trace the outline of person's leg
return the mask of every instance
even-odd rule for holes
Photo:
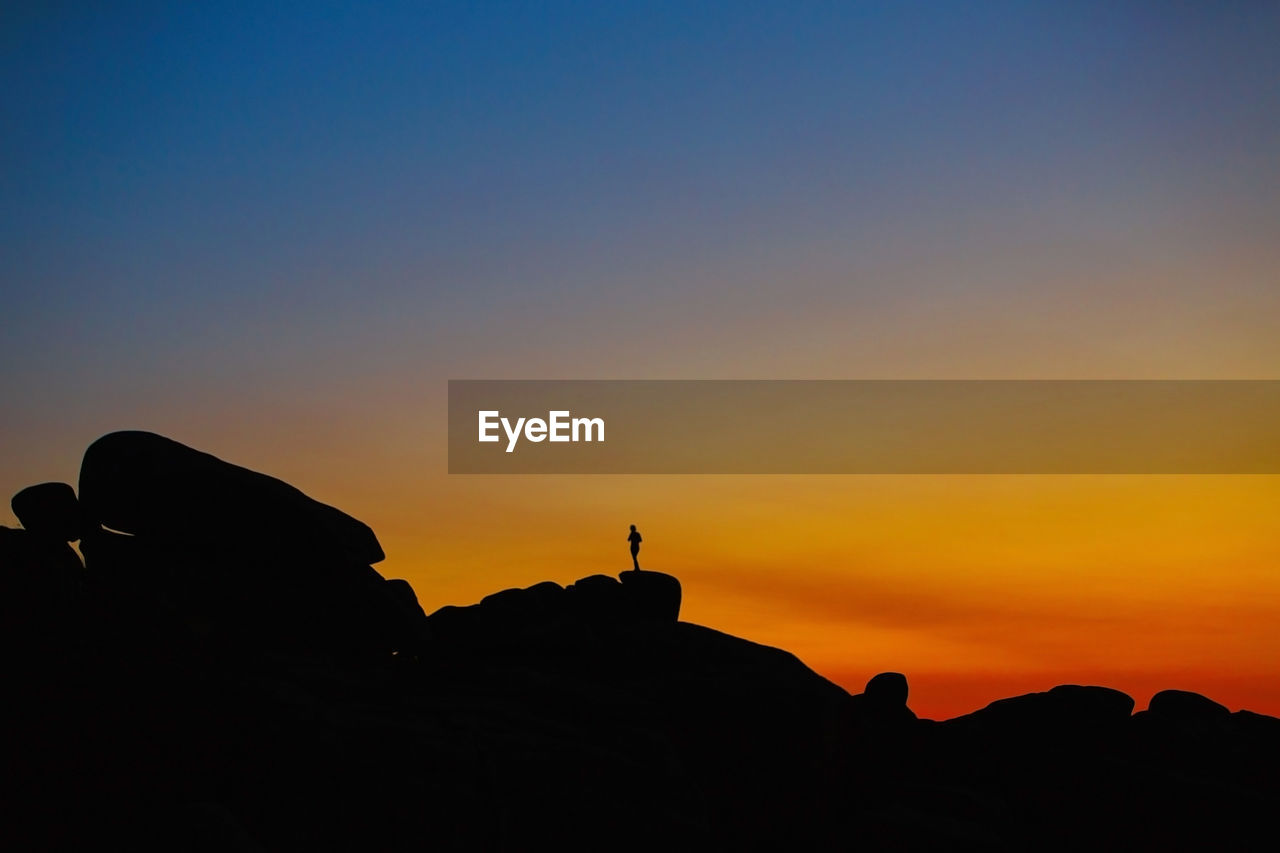
[[[633,559],[634,570],[640,570],[638,562],[638,548],[633,547],[631,551]]]

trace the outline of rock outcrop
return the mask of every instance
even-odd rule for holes
[[[984,736],[1016,739],[1066,741],[1109,736],[1121,731],[1129,719],[1134,707],[1134,700],[1123,692],[1102,686],[1060,685],[1048,691],[998,700],[975,712],[947,723],[955,728],[962,728]]]
[[[915,717],[904,673],[880,672],[853,696],[782,651],[679,620],[683,591],[675,575],[646,571],[586,575],[566,587],[548,580],[424,614],[413,587],[373,570],[383,551],[367,526],[282,482],[147,433],[112,433],[86,453],[79,500],[66,484],[42,484],[15,495],[14,510],[27,529],[0,528],[0,668],[7,678],[2,753],[13,785],[0,841],[4,849],[464,850],[1089,849],[1242,849],[1270,837],[1280,786],[1280,721],[1182,691],[1162,691],[1137,715],[1131,697],[1107,687],[1068,685],[1000,701],[943,723]],[[78,535],[86,566],[68,544]]]
[[[159,435],[140,431],[122,431],[105,435],[87,448],[81,465],[79,495],[88,520],[124,533],[223,551],[234,555],[272,559],[310,557],[370,566],[386,557],[372,529],[347,514],[313,499],[281,480],[232,464]]]
[[[616,579],[603,573],[585,577],[565,587],[550,581],[544,581],[529,587],[508,589],[488,595],[477,604],[464,607],[447,605],[426,618],[429,632],[447,648],[437,650],[443,654],[464,654],[477,651],[536,646],[540,643],[557,642],[563,633],[602,623],[616,626],[673,624],[678,620],[681,592],[680,582],[673,576],[656,572],[625,571]]]
[[[1168,689],[1156,693],[1149,702],[1148,710],[1152,716],[1173,721],[1200,722],[1223,722],[1231,715],[1227,707],[1200,694],[1182,690]]]
[[[151,432],[127,431],[107,434],[87,449],[81,466],[79,503],[84,525],[81,547],[92,575],[111,578],[113,584],[175,611],[199,635],[216,635],[219,642],[253,649],[308,653],[375,655],[397,651],[417,653],[425,640],[425,618],[401,587],[391,586],[369,565],[385,558],[373,530],[342,511],[319,502],[281,480],[229,463]]]

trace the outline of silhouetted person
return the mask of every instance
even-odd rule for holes
[[[630,550],[633,560],[634,570],[639,571],[640,567],[638,563],[638,554],[642,538],[634,524],[630,526],[630,533],[628,537],[630,544]]]

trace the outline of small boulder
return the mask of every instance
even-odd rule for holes
[[[490,594],[482,599],[478,606],[482,622],[495,637],[501,637],[508,642],[514,642],[537,631],[543,619],[539,600],[525,588],[512,588]]]
[[[530,598],[542,612],[550,616],[559,617],[565,606],[564,587],[552,581],[542,581],[525,589]]]
[[[11,506],[14,514],[26,530],[39,537],[64,542],[75,541],[81,538],[81,513],[74,489],[66,483],[50,482],[26,487],[12,497]]]
[[[868,701],[880,706],[888,708],[895,707],[906,707],[909,689],[905,675],[895,672],[882,672],[872,677],[867,683],[864,689],[864,694]]]
[[[410,583],[406,580],[397,578],[385,580],[385,588],[389,596],[406,616],[416,620],[425,620],[426,616]]]
[[[1034,693],[998,700],[975,712],[943,723],[950,728],[982,731],[992,736],[1025,739],[1040,742],[1048,735],[1061,742],[1115,735],[1130,721],[1134,700],[1122,691],[1100,686],[1060,685],[1046,692]]]
[[[627,609],[638,619],[643,621],[678,622],[681,604],[682,592],[679,580],[671,575],[658,572],[629,570],[619,575],[627,603]]]
[[[589,620],[604,620],[616,618],[622,612],[622,586],[614,577],[598,574],[581,579],[566,588],[566,596],[572,607],[579,617]]]
[[[511,588],[488,595],[477,604],[463,607],[445,606],[425,618],[431,635],[456,652],[469,653],[484,652],[521,647],[526,648],[563,626],[568,597],[564,588],[549,580],[525,588]]]
[[[1190,722],[1224,721],[1231,714],[1227,707],[1200,694],[1189,691],[1168,689],[1156,693],[1150,701],[1148,709],[1153,717]]]
[[[874,676],[868,681],[863,693],[850,696],[848,704],[855,721],[876,727],[893,726],[916,721],[916,715],[907,707],[908,685],[905,675],[895,672],[884,672]]]

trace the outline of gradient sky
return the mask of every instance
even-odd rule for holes
[[[380,571],[410,579],[427,611],[506,587],[626,568],[626,524],[644,531],[646,566],[678,573],[686,588],[685,618],[793,651],[814,668],[853,690],[880,669],[906,671],[917,711],[941,717],[1065,681],[1110,684],[1145,700],[1162,686],[1200,690],[1230,705],[1280,714],[1280,480],[1275,477],[450,477],[445,474],[445,381],[450,378],[1278,378],[1280,364],[1280,5],[1273,3],[700,3],[496,4],[129,4],[51,4],[0,12],[0,288],[1,487],[75,477],[83,447],[111,429],[146,428],[280,477],[372,524],[390,556]]]

